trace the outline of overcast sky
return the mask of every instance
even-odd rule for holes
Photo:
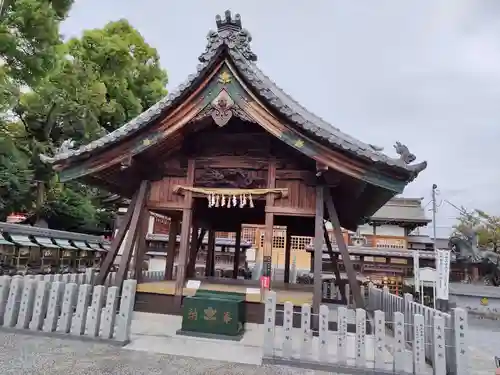
[[[74,6],[70,17],[62,27],[65,37],[79,36],[84,29],[103,27],[107,21],[127,18],[160,53],[162,66],[168,70],[171,90],[195,71],[199,54],[204,50],[208,29],[215,29],[214,17],[228,9],[241,14],[243,25],[253,35],[253,51],[258,54],[260,68],[286,91],[310,110],[346,132],[366,142],[383,146],[388,154],[395,155],[392,145],[397,141],[405,143],[419,160],[426,159],[430,165],[405,191],[404,195],[410,197],[424,197],[424,204],[429,201],[432,183],[437,183],[440,191],[438,203],[445,199],[468,208],[479,208],[500,215],[500,175],[496,158],[500,144],[500,4],[498,0],[391,0],[303,0],[252,0],[173,1],[157,0],[79,0]],[[446,236],[458,212],[443,202],[438,213],[438,236]]]

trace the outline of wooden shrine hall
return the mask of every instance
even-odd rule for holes
[[[243,223],[264,225],[264,248],[257,257],[263,261],[263,277],[270,277],[273,225],[287,226],[287,235],[313,236],[315,249],[314,286],[294,286],[303,289],[313,298],[313,308],[317,309],[321,300],[321,281],[322,253],[325,237],[324,219],[331,221],[356,305],[362,306],[360,290],[340,227],[353,230],[411,182],[426,166],[426,162],[412,164],[416,159],[403,144],[397,142],[395,148],[398,155],[393,158],[381,153],[380,148],[358,141],[308,111],[283,91],[257,67],[257,55],[252,50],[250,33],[242,27],[240,15],[226,11],[224,17],[216,16],[216,31],[208,32],[206,50],[200,55],[197,70],[179,87],[152,107],[118,129],[86,145],[72,149],[66,141],[55,155],[42,157],[60,173],[62,182],[77,179],[84,183],[100,187],[131,200],[128,210],[98,275],[97,282],[103,283],[113,264],[119,248],[123,248],[116,278],[119,286],[123,282],[132,263],[139,283],[137,297],[144,306],[155,306],[158,312],[168,312],[171,305],[180,306],[183,296],[191,293],[185,282],[192,277],[194,261],[205,230],[213,244],[215,231],[240,232]],[[177,278],[172,280],[173,251],[167,254],[166,279],[162,288],[152,289],[141,283],[140,269],[144,255],[148,211],[170,216],[172,223],[170,237],[180,234]],[[222,284],[245,293],[250,282],[258,289],[259,281],[223,279],[217,282],[208,272],[200,288],[220,288]],[[268,287],[278,291],[278,300],[290,297],[290,290],[285,283],[276,282]],[[253,303],[259,303],[262,296],[252,298]],[[213,251],[206,262],[213,262]]]

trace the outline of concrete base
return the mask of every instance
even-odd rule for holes
[[[245,326],[245,331],[241,340],[237,341],[216,339],[196,336],[179,335],[177,332],[181,329],[182,317],[180,316],[134,312],[131,329],[131,341],[124,349],[187,357],[191,357],[228,362],[256,365],[262,365],[262,349],[263,325],[248,323]]]
[[[241,341],[244,335],[244,332],[238,335],[234,336],[225,335],[201,332],[187,331],[181,329],[176,331],[177,335],[194,337],[212,339],[222,340],[235,341]]]
[[[279,358],[273,357],[263,357],[263,364],[268,364],[278,366],[286,366],[310,369],[314,371],[320,371],[328,373],[332,373],[346,375],[394,375],[393,370],[382,370],[370,368],[357,368],[340,364],[329,363],[325,364],[316,362],[309,362],[304,360]],[[406,372],[399,372],[398,375],[412,375],[412,373]]]
[[[39,336],[56,338],[63,339],[68,339],[78,341],[89,342],[93,342],[112,345],[122,347],[129,344],[131,340],[120,341],[112,339],[107,339],[99,337],[94,337],[83,335],[80,336],[55,332],[34,331],[27,329],[21,329],[5,327],[0,327],[0,332],[4,332],[15,333],[32,336]]]

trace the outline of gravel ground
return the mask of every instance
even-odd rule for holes
[[[190,358],[151,354],[115,347],[108,345],[68,340],[29,336],[1,332],[0,337],[0,374],[5,375],[39,375],[43,374],[58,375],[154,375],[196,374],[211,375],[234,374],[247,375],[251,374],[268,375],[324,375],[328,373],[284,367],[243,365]]]
[[[215,361],[155,354],[129,350],[108,345],[93,343],[8,333],[1,332],[0,337],[0,375],[7,375],[50,375],[168,375],[183,374],[218,375],[231,374],[248,375],[252,374],[267,375],[327,375],[323,372],[285,367],[244,365]],[[494,355],[500,355],[499,349],[500,339],[500,321],[471,321],[469,338],[471,346],[471,356],[470,361],[475,374],[480,375],[494,373]]]

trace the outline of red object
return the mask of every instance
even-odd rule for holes
[[[261,288],[264,289],[269,289],[270,287],[270,277],[268,276],[261,276],[260,280],[261,282]]]

